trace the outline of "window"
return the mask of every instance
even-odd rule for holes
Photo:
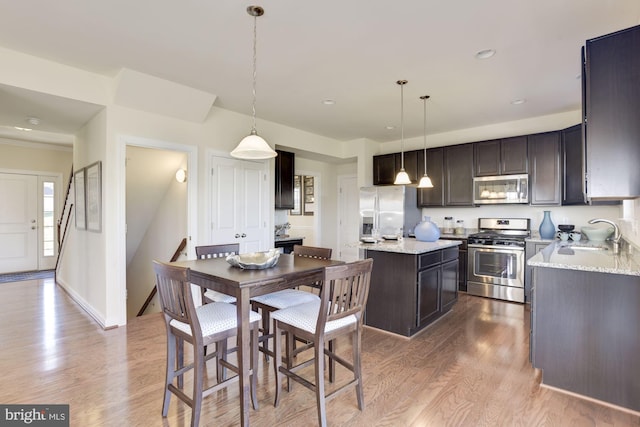
[[[55,193],[54,182],[50,181],[43,181],[43,222],[42,226],[43,232],[43,256],[55,256],[55,230],[54,207]]]

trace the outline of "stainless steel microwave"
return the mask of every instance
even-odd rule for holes
[[[529,178],[528,174],[519,174],[517,175],[505,175],[497,176],[477,177],[473,178],[474,200],[474,204],[525,204],[529,202]]]

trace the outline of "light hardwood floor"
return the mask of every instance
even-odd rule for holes
[[[357,410],[355,392],[348,392],[327,404],[329,424],[335,426],[640,426],[640,417],[540,387],[540,374],[533,369],[528,360],[529,313],[525,306],[469,296],[462,294],[452,312],[411,340],[366,328],[363,337],[363,366],[365,410]],[[104,331],[49,279],[0,284],[0,364],[3,372],[0,403],[61,403],[70,404],[71,426],[188,426],[190,410],[173,396],[168,418],[161,417],[165,355],[165,332],[161,315],[155,314],[134,319],[125,327]],[[284,393],[279,408],[273,408],[274,378],[272,366],[263,361],[259,374],[259,411],[251,411],[250,422],[256,426],[316,424],[315,395],[296,383],[291,393]],[[230,426],[239,423],[238,388],[233,387],[204,400],[201,426]],[[339,342],[339,348],[347,353],[350,344]]]

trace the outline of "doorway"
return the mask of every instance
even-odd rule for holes
[[[59,209],[59,192],[61,176],[57,174],[45,175],[39,172],[20,171],[19,173],[7,172],[0,173],[0,199],[3,203],[0,207],[0,273],[6,273],[54,269],[58,252],[56,222]]]
[[[126,298],[126,311],[127,319],[135,318],[155,286],[155,278],[152,267],[152,259],[169,262],[183,239],[187,239],[187,246],[179,254],[181,258],[186,257],[191,249],[191,238],[196,222],[191,220],[197,209],[196,190],[197,176],[197,148],[195,147],[133,137],[123,137],[125,165],[123,196],[124,200],[124,267],[125,287],[122,291]],[[148,314],[161,310],[155,296],[142,314]],[[178,182],[176,175],[179,170],[184,172],[185,178]]]
[[[356,175],[343,175],[338,177],[338,192],[339,230],[338,237],[339,259],[349,262],[357,260],[359,257],[358,247],[351,245],[359,240],[359,234],[358,230],[359,224],[359,191]]]

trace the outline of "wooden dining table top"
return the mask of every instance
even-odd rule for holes
[[[289,254],[281,254],[276,265],[265,269],[244,269],[232,266],[223,258],[200,259],[174,262],[172,264],[191,269],[192,281],[201,286],[231,295],[236,295],[238,289],[249,288],[251,297],[301,285],[309,284],[309,279],[318,280],[318,275],[322,274],[324,267],[343,264],[343,261],[335,260],[327,260],[297,256]]]

